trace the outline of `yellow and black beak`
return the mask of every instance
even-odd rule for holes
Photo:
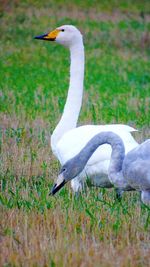
[[[55,41],[55,40],[57,36],[60,31],[61,30],[55,29],[54,31],[50,32],[49,33],[34,37],[36,39],[44,40],[49,41]]]

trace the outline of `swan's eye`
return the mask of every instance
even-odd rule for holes
[[[66,30],[62,29],[60,30],[63,32]]]
[[[63,168],[62,171],[65,172],[66,170],[66,168]]]

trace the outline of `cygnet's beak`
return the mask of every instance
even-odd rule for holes
[[[55,41],[55,40],[57,36],[60,31],[61,30],[56,29],[53,31],[49,32],[49,33],[34,37],[35,39],[39,39],[49,41]]]
[[[59,175],[56,182],[52,188],[49,194],[49,195],[53,195],[63,187],[66,183],[66,182],[64,178],[63,174],[59,174]]]

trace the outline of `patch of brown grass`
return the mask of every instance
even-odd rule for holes
[[[21,121],[15,116],[6,116],[4,113],[1,117],[1,130],[2,134],[1,141],[1,173],[5,174],[5,173],[9,172],[16,177],[24,176],[28,177],[41,175],[44,173],[48,177],[53,175],[53,168],[51,167],[55,165],[53,155],[51,154],[49,125],[39,118],[33,121]]]
[[[15,210],[1,210],[2,217],[1,226],[1,265],[8,264],[10,263],[13,266],[49,266],[50,262],[54,266],[117,266],[121,267],[130,266],[149,266],[150,261],[149,256],[150,251],[149,240],[150,236],[144,230],[139,228],[139,221],[141,216],[139,207],[136,208],[133,215],[128,222],[122,216],[122,225],[117,234],[111,228],[112,222],[112,217],[103,207],[99,215],[102,216],[103,220],[109,219],[107,225],[101,229],[96,225],[91,228],[91,223],[89,218],[84,213],[80,213],[70,207],[67,218],[65,211],[60,209],[60,202],[54,209],[48,210],[42,215],[33,211],[25,214],[23,211]]]

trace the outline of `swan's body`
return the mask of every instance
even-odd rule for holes
[[[97,125],[99,126],[89,125],[83,126],[76,128],[78,118],[82,102],[83,89],[84,69],[84,48],[83,43],[82,36],[78,29],[71,25],[64,25],[49,33],[41,36],[36,37],[36,39],[41,39],[46,40],[55,41],[69,48],[71,56],[70,77],[70,81],[67,99],[63,113],[60,121],[56,127],[51,137],[51,146],[54,154],[59,160],[62,165],[68,160],[76,155],[94,135],[102,131],[112,131],[118,134],[123,140],[125,147],[126,153],[138,145],[129,132],[135,131],[133,128],[126,125]],[[94,154],[87,164],[83,173],[78,177],[72,181],[71,186],[75,192],[81,189],[83,180],[88,176],[92,179],[93,183],[99,186],[106,187],[110,187],[112,186],[108,178],[108,169],[110,158],[111,153],[111,149],[108,145],[104,145]]]
[[[141,191],[141,198],[144,203],[150,205],[150,139],[135,148],[125,155],[125,150],[124,145],[122,140],[119,136],[112,132],[103,132],[94,136],[75,157],[66,162],[62,167],[60,173],[56,182],[52,190],[52,194],[55,194],[65,183],[74,178],[81,173],[82,173],[87,163],[94,153],[94,152],[98,150],[98,147],[105,144],[109,144],[111,146],[112,150],[110,162],[108,170],[108,176],[111,182],[114,186],[123,190],[130,190],[135,189]]]

